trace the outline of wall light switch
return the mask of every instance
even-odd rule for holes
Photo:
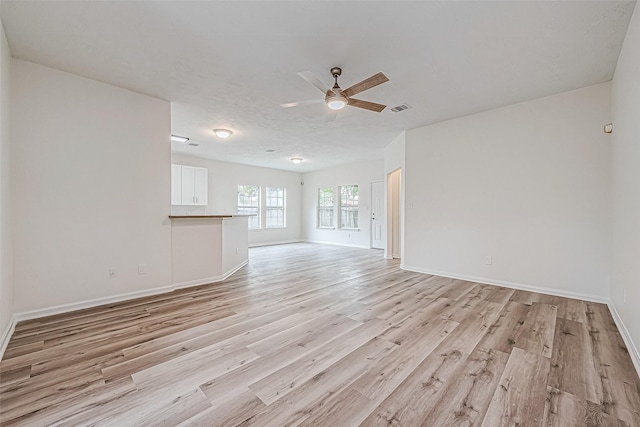
[[[488,265],[492,265],[492,256],[485,256],[485,264]]]
[[[146,265],[144,264],[139,264],[138,267],[138,273],[139,275],[143,275],[146,274],[147,270],[146,269]]]

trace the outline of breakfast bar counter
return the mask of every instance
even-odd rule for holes
[[[248,262],[248,215],[169,215],[172,222],[171,230],[172,240],[172,280],[174,287],[178,288],[221,281],[232,274]]]

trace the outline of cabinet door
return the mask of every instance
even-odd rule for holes
[[[194,187],[195,203],[196,205],[200,205],[207,206],[208,182],[208,169],[206,168],[195,167],[195,183]]]
[[[195,195],[194,191],[195,185],[195,167],[182,165],[181,170],[182,168],[181,178],[182,176],[182,181],[181,185],[182,193],[181,197],[182,205],[195,205]]]
[[[182,171],[180,165],[172,164],[171,167],[171,205],[182,205],[182,177],[181,175]]]

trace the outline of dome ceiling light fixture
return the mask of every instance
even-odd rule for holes
[[[221,139],[226,139],[232,135],[233,133],[231,130],[219,128],[220,129],[214,129],[213,131],[216,136]]]
[[[298,164],[302,163],[303,159],[299,157],[294,157],[290,159],[293,163]]]

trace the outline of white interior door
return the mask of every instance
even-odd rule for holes
[[[371,244],[371,248],[384,249],[386,237],[383,233],[383,229],[385,222],[384,190],[384,181],[371,182],[371,185]]]

